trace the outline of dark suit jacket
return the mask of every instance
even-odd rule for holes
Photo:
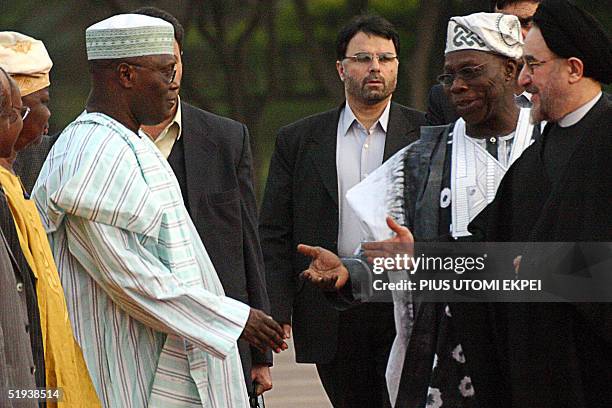
[[[269,303],[266,291],[262,257],[257,228],[257,211],[253,183],[252,158],[248,131],[245,125],[196,108],[186,103],[181,103],[182,134],[170,154],[169,161],[181,185],[182,194],[192,219],[219,276],[226,295],[269,313]],[[264,355],[253,349],[251,354],[255,363],[272,363],[271,354]],[[252,358],[246,353],[241,349],[243,364]],[[182,156],[184,160],[177,160],[177,156]]]
[[[26,192],[30,194],[41,170],[45,160],[51,148],[61,132],[54,135],[45,135],[40,142],[36,145],[29,146],[25,149],[17,154],[13,167],[14,171],[20,178]]]
[[[326,363],[333,359],[336,352],[339,312],[333,308],[320,290],[299,280],[298,275],[309,265],[309,259],[297,253],[295,249],[298,243],[321,246],[337,253],[338,225],[339,221],[336,158],[336,144],[338,120],[342,107],[306,118],[280,129],[272,159],[260,216],[260,235],[262,242],[272,314],[277,321],[285,323],[292,322],[297,362]],[[392,102],[383,161],[403,147],[417,139],[419,128],[424,122],[424,114]]]
[[[606,93],[580,122],[566,129],[575,133],[576,142],[560,174],[548,174],[543,152],[547,143],[555,143],[555,125],[549,129],[550,133],[528,148],[507,172],[497,192],[495,200],[470,224],[470,231],[484,231],[486,241],[542,242],[573,243],[561,255],[540,253],[536,247],[525,245],[519,273],[522,279],[537,279],[542,266],[568,274],[582,275],[594,265],[604,266],[610,258],[609,244],[612,240],[612,174],[609,170],[612,153],[612,99]],[[612,369],[612,303],[496,303],[489,307],[489,324],[484,317],[476,324],[469,325],[467,335],[462,343],[466,356],[470,356],[470,347],[481,356],[492,355],[473,341],[484,337],[478,333],[482,326],[496,327],[499,336],[489,343],[499,351],[496,365],[490,357],[467,362],[473,367],[473,383],[482,406],[558,408],[612,407]],[[479,312],[469,309],[453,312],[453,319]],[[606,249],[605,258],[590,251],[597,247]],[[492,364],[498,366],[498,376],[488,368]],[[499,386],[504,381],[508,383],[504,389]],[[457,305],[464,309],[471,304]],[[606,243],[602,247],[593,242]]]

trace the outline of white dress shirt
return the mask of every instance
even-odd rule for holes
[[[362,241],[369,238],[363,236],[356,218],[346,199],[346,194],[349,189],[361,181],[382,164],[389,116],[390,106],[389,102],[378,120],[374,123],[370,129],[366,129],[357,119],[347,102],[340,115],[338,124],[336,158],[339,200],[339,217],[338,252],[340,256],[352,256]]]

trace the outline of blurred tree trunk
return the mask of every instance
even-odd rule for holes
[[[492,12],[492,4],[491,0],[464,0],[461,2],[463,11],[461,14],[465,15],[478,12]]]
[[[312,65],[313,78],[322,86],[326,96],[339,101],[343,98],[342,88],[339,84],[339,80],[334,66],[334,62],[325,58],[325,55],[316,39],[314,31],[314,20],[308,9],[306,0],[294,0],[294,5],[300,26],[304,39],[304,44],[306,48],[306,52]]]
[[[250,7],[243,7],[246,13],[240,31],[235,32],[235,25],[230,24],[230,20],[234,17],[234,8],[227,1],[217,0],[193,0],[194,9],[195,26],[210,47],[221,71],[224,79],[223,83],[230,116],[242,122],[254,122],[265,105],[269,93],[267,88],[256,94],[250,84],[250,78],[254,75],[249,69],[248,58],[249,44],[255,32],[262,27],[264,21],[268,22],[275,19],[275,0],[269,0],[249,1]],[[271,70],[275,62],[272,62],[266,66]],[[267,28],[269,36],[270,24]]]
[[[277,0],[253,0],[245,2],[230,2],[223,0],[193,0],[195,26],[211,48],[223,76],[223,87],[225,91],[225,100],[229,108],[229,117],[246,124],[252,133],[258,128],[265,108],[271,96],[278,93],[276,86],[279,70],[276,17],[277,7]],[[267,62],[264,67],[264,87],[253,87],[257,79],[257,73],[248,60],[252,37],[259,30],[266,32],[266,46]],[[257,157],[257,149],[253,149],[255,155],[254,164],[256,168],[263,158]],[[251,137],[251,145],[255,143],[256,137]],[[192,89],[196,94],[203,91]],[[240,9],[241,15],[235,12]]]
[[[348,16],[352,16],[360,14],[365,13],[368,11],[369,4],[369,0],[348,0],[347,2],[347,6]]]
[[[443,11],[444,0],[429,0],[421,2],[418,14],[416,30],[416,41],[409,62],[410,66],[408,72],[410,86],[410,106],[422,110],[426,109],[426,100],[429,88],[429,79],[430,57],[435,45],[437,31],[436,29],[441,22],[441,18]]]
[[[281,69],[280,65],[281,57],[278,40],[277,9],[277,2],[272,2],[270,7],[275,9],[273,10],[268,10],[268,14],[264,19],[264,28],[267,38],[267,43],[265,48],[268,68],[266,71],[267,75],[266,79],[270,98],[281,98],[284,90],[280,87]]]

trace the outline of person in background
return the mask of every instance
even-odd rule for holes
[[[308,266],[308,258],[295,251],[298,243],[320,244],[344,256],[352,255],[364,237],[345,198],[345,193],[400,149],[417,139],[419,128],[425,121],[422,113],[391,101],[397,84],[399,37],[392,24],[380,16],[364,15],[355,17],[342,28],[338,34],[336,67],[344,88],[346,101],[338,108],[303,119],[280,129],[271,161],[260,217],[260,233],[266,268],[266,276],[273,317],[282,323],[287,336],[293,328],[296,360],[301,363],[315,363],[322,383],[330,400],[335,407],[389,407],[389,399],[384,376],[392,341],[395,335],[392,303],[367,304],[342,312],[336,310],[316,287],[299,279],[299,274]]]
[[[177,92],[176,101],[170,115],[157,125],[141,127],[168,161],[178,180],[184,202],[217,272],[226,295],[263,311],[270,312],[265,283],[263,262],[257,229],[257,211],[253,183],[252,157],[248,130],[244,124],[199,109],[181,100]],[[239,340],[239,349],[248,389],[251,393],[253,381],[261,385],[260,393],[271,389],[272,383],[269,367],[272,363],[272,352],[262,353],[243,340]],[[154,7],[143,7],[133,13],[161,18],[173,25],[175,38],[174,53],[177,63],[176,83],[180,88],[183,66],[182,62],[184,29],[173,15]]]

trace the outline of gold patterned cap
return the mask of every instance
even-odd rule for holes
[[[17,83],[20,89],[21,95],[25,96],[44,88],[50,85],[49,73],[53,64],[45,47],[42,41],[33,38],[17,32],[6,31],[0,33],[0,65]]]

